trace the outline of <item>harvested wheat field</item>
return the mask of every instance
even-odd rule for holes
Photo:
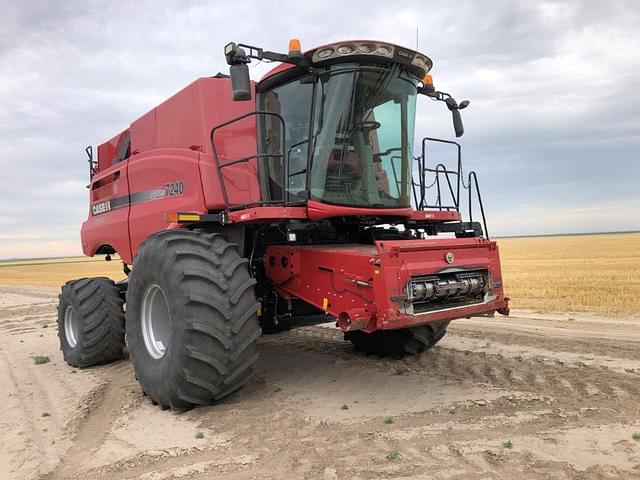
[[[143,395],[128,361],[82,370],[66,366],[59,351],[56,326],[57,285],[70,278],[91,275],[121,276],[118,262],[45,263],[0,266],[0,388],[5,413],[0,420],[0,478],[15,479],[270,479],[603,479],[640,478],[640,323],[635,272],[640,264],[640,234],[500,239],[506,287],[515,309],[511,317],[477,318],[454,321],[442,343],[420,356],[401,360],[382,359],[355,352],[330,323],[263,336],[258,340],[261,359],[253,380],[233,397],[217,405],[179,414],[159,410]]]
[[[577,312],[621,316],[637,314],[640,310],[640,276],[636,275],[640,268],[640,233],[508,238],[498,238],[506,291],[511,300],[512,307],[519,309],[529,309],[539,312]],[[106,262],[103,257],[87,258],[83,257],[37,260],[0,262],[0,284],[58,287],[71,279],[85,277],[106,276],[118,281],[125,277],[119,257],[114,256],[111,262]]]
[[[512,307],[531,309],[542,312],[588,312],[619,316],[636,315],[640,312],[640,242],[640,233],[511,238],[499,239],[506,293],[512,298]]]
[[[107,276],[117,281],[125,277],[120,260],[117,256],[113,256],[112,261],[106,262],[102,256],[93,258],[81,257],[19,261],[15,260],[0,262],[0,284],[11,285],[24,285],[54,287],[59,287],[69,280],[85,277]]]

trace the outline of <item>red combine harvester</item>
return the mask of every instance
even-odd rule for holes
[[[428,73],[433,63],[426,55],[378,40],[340,42],[302,52],[298,40],[292,40],[287,55],[233,42],[224,47],[231,74],[201,78],[132,123],[130,127],[98,147],[97,161],[88,147],[91,180],[89,217],[82,227],[82,249],[87,256],[119,254],[128,278],[117,283],[105,278],[86,278],[69,282],[61,290],[58,319],[61,348],[67,363],[81,368],[122,358],[126,338],[135,373],[146,395],[163,408],[185,409],[219,400],[243,386],[259,358],[255,341],[262,331],[335,319],[347,340],[366,353],[395,356],[420,353],[436,344],[445,334],[450,320],[478,315],[508,314],[508,301],[503,292],[498,247],[488,236],[475,172],[463,177],[459,143],[433,138],[422,138],[420,156],[413,157],[416,96],[421,94],[445,103],[452,114],[456,137],[464,133],[459,111],[468,105],[434,89]],[[458,159],[453,166],[432,162],[425,154],[434,142],[451,145]],[[248,70],[251,59],[281,62],[257,83],[250,80]],[[461,194],[468,197],[468,222],[461,215]],[[482,222],[472,221],[472,204],[479,204]]]

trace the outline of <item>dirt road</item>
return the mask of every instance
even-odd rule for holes
[[[128,361],[92,369],[75,370],[65,365],[59,352],[55,322],[57,291],[50,288],[0,287],[0,395],[4,404],[0,421],[0,479],[136,479],[145,480],[231,478],[246,479],[375,479],[604,478],[640,478],[640,442],[632,437],[640,428],[640,319],[616,320],[585,316],[542,316],[518,312],[511,318],[458,320],[439,346],[415,359],[385,360],[356,353],[336,329],[325,326],[309,327],[260,338],[261,364],[252,382],[234,397],[217,406],[177,414],[160,410],[143,397]],[[34,355],[50,356],[50,363],[35,365]]]

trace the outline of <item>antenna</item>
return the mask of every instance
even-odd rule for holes
[[[419,28],[417,25],[416,30],[416,50],[418,50],[419,40]]]

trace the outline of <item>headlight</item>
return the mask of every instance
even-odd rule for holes
[[[352,53],[356,50],[355,49],[352,45],[339,45],[336,50],[339,54],[343,55],[347,55]]]
[[[364,42],[354,42],[328,45],[317,50],[312,54],[312,63],[320,62],[340,57],[355,55],[367,55],[388,57],[393,58],[395,46],[377,42],[366,41]]]
[[[334,51],[332,48],[326,48],[317,52],[317,54],[318,58],[323,59],[329,58],[329,57],[333,55]]]
[[[330,60],[352,56],[362,56],[383,57],[387,59],[412,66],[423,71],[420,76],[429,71],[432,65],[430,59],[426,56],[417,52],[390,44],[381,42],[368,41],[346,43],[337,43],[321,47],[313,52],[311,60],[312,63],[318,63]]]
[[[377,53],[384,56],[392,56],[393,51],[391,47],[384,45],[382,45],[377,48]]]
[[[427,67],[427,60],[424,56],[417,54],[414,58],[412,62],[412,64],[424,69]]]
[[[368,54],[374,53],[376,49],[376,45],[368,43],[367,44],[363,44],[358,46],[358,50],[363,53]]]

